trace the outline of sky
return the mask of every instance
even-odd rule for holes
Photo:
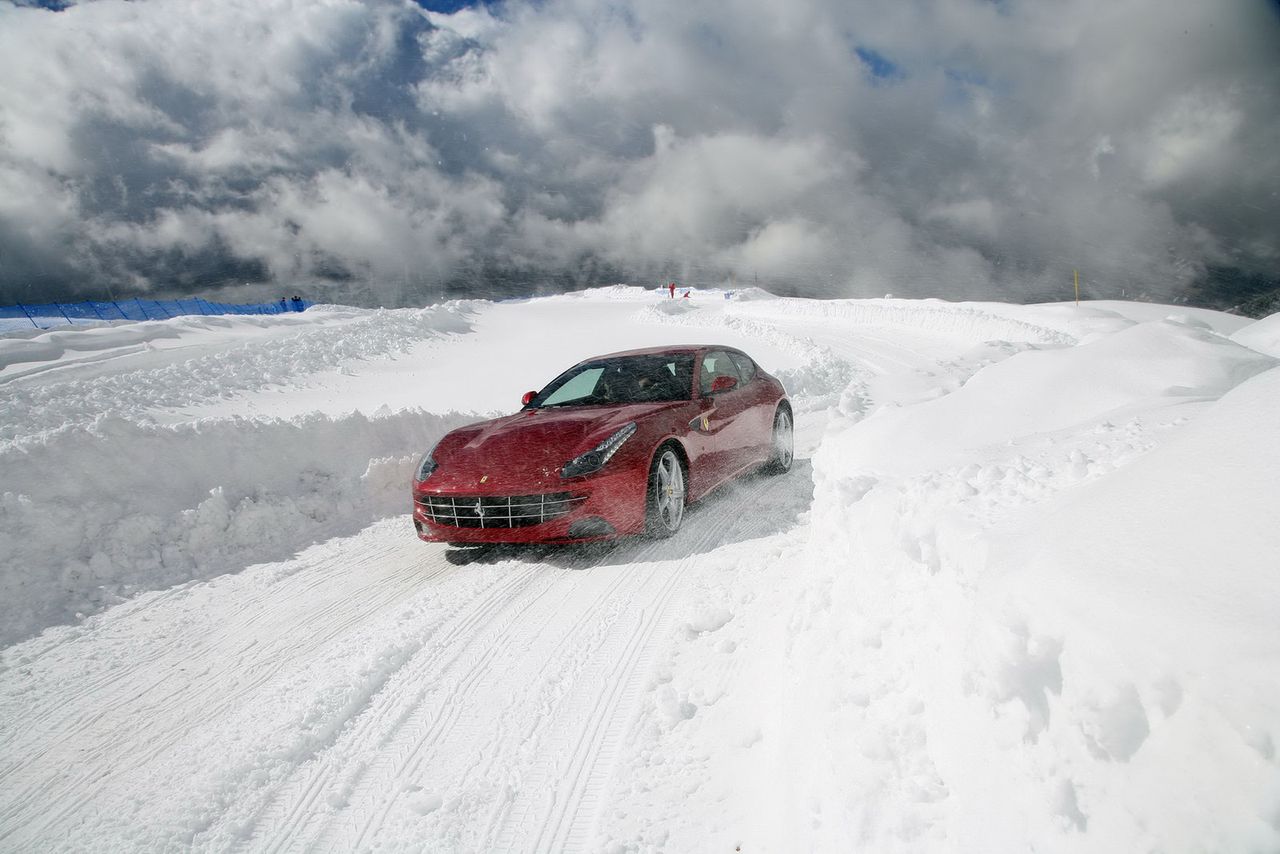
[[[673,0],[545,0],[468,5],[397,0],[157,0],[38,3],[0,1],[0,303],[190,294],[231,301],[292,295],[359,305],[415,305],[448,297],[525,295],[606,283],[757,284],[780,294],[1040,300],[1070,298],[1076,270],[1085,296],[1201,301],[1280,283],[1280,7],[1274,0],[1169,3],[1162,0],[852,0],[729,0],[709,5]]]

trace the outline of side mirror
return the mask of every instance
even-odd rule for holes
[[[537,393],[536,391],[528,391],[523,395],[522,400],[522,406],[526,406],[536,397]]]
[[[713,395],[731,390],[738,384],[738,380],[734,377],[721,375],[714,378],[709,393]]]

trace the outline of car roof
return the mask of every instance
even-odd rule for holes
[[[691,344],[689,345],[676,345],[635,349],[604,354],[586,359],[579,363],[599,361],[599,360],[633,356],[678,354],[702,352],[715,349],[720,350],[728,350],[741,353],[738,348],[715,344]]]

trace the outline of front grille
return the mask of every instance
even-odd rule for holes
[[[570,493],[553,493],[540,495],[514,496],[467,496],[425,495],[417,498],[416,502],[433,522],[440,525],[463,528],[515,528],[541,524],[564,515],[580,503],[586,500],[586,496],[575,496]]]

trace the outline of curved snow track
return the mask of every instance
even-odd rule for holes
[[[328,308],[282,319],[181,319],[0,340],[0,789],[0,850],[591,852],[855,850],[1272,850],[1280,836],[1273,666],[1280,653],[1268,565],[1280,542],[1250,505],[1219,516],[1208,489],[1187,490],[1188,477],[1232,477],[1246,495],[1273,489],[1280,463],[1264,425],[1275,425],[1276,358],[1227,338],[1243,322],[1207,312],[1164,319],[1164,309],[775,299],[747,291],[732,299],[660,301],[639,289],[617,288],[506,304],[462,303],[389,313]],[[785,477],[748,476],[691,507],[676,538],[591,546],[455,549],[418,542],[406,511],[416,457],[451,426],[514,408],[521,394],[582,357],[635,346],[717,341],[743,347],[787,383],[796,413],[797,463]],[[1237,550],[1207,582],[1199,567],[1218,553],[1217,542]],[[1194,604],[1213,599],[1231,619],[1214,626]],[[1217,772],[1187,783],[1175,770],[1193,765]],[[1169,493],[1181,498],[1166,508],[1131,498]],[[1159,526],[1181,512],[1178,532]]]
[[[435,850],[591,851],[620,742],[652,682],[655,653],[669,646],[684,592],[700,563],[794,528],[812,496],[811,469],[803,458],[787,477],[750,476],[691,507],[679,537],[573,548],[513,547],[454,549],[418,542],[406,515],[395,514],[344,538],[310,546],[293,559],[216,576],[255,551],[266,554],[318,529],[358,526],[363,509],[403,505],[408,466],[431,438],[465,417],[421,413],[421,395],[366,416],[351,412],[349,380],[369,381],[356,362],[410,356],[397,370],[422,373],[423,358],[471,361],[473,304],[365,317],[334,311],[312,330],[297,323],[174,321],[169,329],[94,329],[98,344],[14,341],[4,384],[13,425],[7,447],[15,473],[72,459],[81,478],[133,486],[93,513],[118,520],[105,537],[67,538],[61,518],[41,525],[27,503],[27,556],[50,565],[121,563],[118,585],[80,591],[24,619],[57,619],[58,611],[126,595],[135,580],[160,585],[209,572],[211,579],[142,593],[77,626],[59,627],[3,651],[0,678],[0,850],[31,850],[60,838],[79,851],[127,847],[270,851],[416,848],[427,838]],[[141,460],[159,448],[171,471],[185,458],[226,461],[193,466],[149,497]],[[289,486],[309,464],[325,494],[359,506],[343,516]],[[528,328],[521,314],[493,306],[478,320],[503,340]],[[53,477],[33,503],[57,504],[74,487]],[[151,550],[170,562],[144,574],[122,566]],[[116,529],[144,530],[150,538],[115,548]],[[356,462],[343,468],[301,454],[344,455]],[[547,377],[577,356],[548,354]],[[604,307],[615,318],[635,311],[625,304]],[[203,491],[211,495],[186,513],[183,505]],[[399,435],[403,458],[385,458]],[[179,536],[157,533],[157,524],[186,530]],[[797,437],[812,446],[821,425]],[[114,444],[134,453],[102,453]]]

